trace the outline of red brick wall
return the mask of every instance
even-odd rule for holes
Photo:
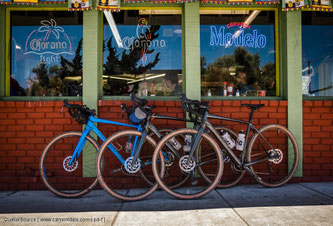
[[[62,102],[47,101],[39,102],[0,102],[0,190],[6,190],[31,189],[44,189],[45,187],[40,180],[38,169],[39,159],[45,145],[55,136],[65,131],[75,130],[79,130],[83,127],[72,120],[67,112],[64,117],[60,112],[62,106]]]
[[[72,120],[67,112],[64,117],[60,112],[62,101],[10,102],[0,101],[0,190],[30,189],[46,189],[39,179],[38,166],[41,153],[46,144],[55,136],[65,131],[76,130],[81,130],[81,125]],[[320,181],[333,180],[333,129],[332,122],[333,118],[332,101],[304,101],[304,178],[294,181]],[[258,127],[271,123],[287,125],[287,101],[210,101],[210,113],[224,116],[247,120],[249,115],[249,109],[239,106],[243,103],[250,103],[255,104],[264,103],[266,106],[255,113],[254,124]],[[124,101],[107,101],[98,101],[98,109],[101,118],[122,121],[120,105]],[[152,101],[148,103],[156,106],[155,113],[177,117],[182,117],[180,101]],[[154,120],[153,123],[160,128],[181,128],[186,125],[182,122],[162,120]],[[107,125],[99,125],[100,129],[108,136],[115,132],[126,128]],[[212,121],[216,125],[224,125],[231,128],[237,132],[245,127],[239,124],[216,121]],[[246,178],[243,182],[251,181]],[[126,117],[123,122],[128,122]],[[131,103],[126,100],[127,105]]]
[[[303,156],[304,160],[303,167],[303,181],[333,181],[333,107],[333,101],[303,101]]]

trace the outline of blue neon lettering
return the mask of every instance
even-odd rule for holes
[[[233,33],[225,33],[225,26],[219,26],[221,27],[214,26],[210,26],[210,45],[213,46],[223,46],[227,47],[236,46],[236,47],[240,46],[252,48],[265,48],[265,47],[267,43],[267,38],[265,35],[261,34],[258,33],[258,30],[252,30],[252,34],[251,32],[246,32],[246,30],[242,29],[240,30],[240,34],[237,36],[235,38]]]

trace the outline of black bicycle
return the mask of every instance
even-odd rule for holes
[[[165,191],[174,196],[180,198],[190,198],[192,197],[183,195],[184,189],[182,190],[172,188],[164,178],[159,175],[158,158],[161,152],[167,150],[167,140],[174,139],[182,143],[184,137],[188,137],[186,145],[189,145],[189,150],[181,156],[182,160],[178,167],[180,171],[192,172],[196,171],[200,174],[197,177],[213,184],[211,177],[217,174],[206,174],[206,168],[215,166],[202,165],[201,163],[208,159],[213,162],[211,154],[207,154],[208,146],[202,141],[215,140],[208,134],[207,130],[214,135],[216,139],[221,145],[216,147],[223,156],[223,160],[225,167],[231,169],[232,174],[225,178],[223,176],[217,187],[229,187],[238,183],[242,178],[247,170],[255,179],[259,183],[268,187],[275,187],[280,186],[288,182],[296,171],[298,160],[298,147],[295,139],[291,132],[282,125],[274,124],[266,125],[259,129],[252,124],[254,112],[264,106],[264,104],[242,104],[242,107],[246,107],[251,110],[248,122],[240,120],[209,114],[209,107],[206,103],[188,99],[182,95],[182,105],[189,114],[197,116],[201,119],[200,125],[195,129],[191,129],[185,128],[174,131],[163,138],[156,147],[153,157],[153,172],[157,182]],[[243,134],[242,144],[238,146],[237,150],[231,138],[236,136],[234,132],[226,131],[211,124],[209,119],[214,119],[230,121],[247,125],[246,133]],[[182,155],[179,152],[175,153],[171,150],[174,155]],[[250,140],[250,132],[252,134]]]
[[[138,98],[133,94],[131,94],[132,105],[131,108],[122,103],[122,110],[129,115],[128,117],[131,122],[142,127],[139,131],[131,130],[117,132],[108,138],[102,145],[96,159],[97,177],[103,189],[113,196],[122,200],[132,201],[144,198],[151,194],[156,189],[158,185],[155,180],[152,170],[152,156],[156,145],[155,141],[159,141],[163,137],[174,130],[168,129],[157,129],[152,123],[153,120],[163,119],[168,120],[174,120],[186,122],[192,122],[194,127],[198,126],[198,117],[193,117],[187,120],[186,117],[180,118],[153,114],[153,106],[147,106],[147,100]],[[195,176],[189,171],[179,171],[177,167],[172,166],[179,165],[180,160],[179,151],[188,148],[178,141],[171,138],[166,141],[166,146],[169,148],[160,153],[157,163],[160,176],[164,178],[173,189],[189,183],[195,183]],[[110,151],[110,147],[116,148],[119,154],[123,156],[124,160],[124,164],[120,164],[115,158],[113,153]],[[215,156],[210,156],[215,160],[222,161],[221,154],[216,148]],[[214,170],[204,172],[211,175],[213,171],[219,171],[223,164],[215,166]],[[209,177],[211,181],[218,183],[219,177],[215,178]],[[206,184],[211,184],[211,182],[206,182]],[[183,140],[187,137],[182,137]]]

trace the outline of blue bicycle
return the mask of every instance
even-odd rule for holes
[[[155,140],[160,139],[165,135],[173,130],[169,129],[162,129],[158,130],[153,124],[149,123],[152,112],[153,106],[147,106],[147,100],[138,98],[133,93],[131,96],[132,108],[127,108],[126,104],[122,104],[123,112],[127,112],[129,119],[133,124],[129,124],[96,118],[95,110],[91,110],[85,106],[70,104],[65,100],[63,106],[68,108],[68,111],[71,117],[81,124],[86,124],[84,132],[74,131],[66,132],[57,136],[49,142],[42,153],[39,167],[42,180],[49,190],[60,197],[73,198],[79,197],[86,194],[92,190],[98,182],[96,175],[96,169],[105,176],[110,176],[110,179],[106,178],[101,185],[108,193],[117,198],[122,200],[131,201],[143,199],[157,189],[157,184],[153,176],[151,168],[152,163],[151,158],[156,145]],[[123,126],[136,129],[125,138],[118,139],[114,142],[104,142],[109,141],[95,125],[94,123],[104,123],[119,126]],[[161,172],[173,182],[173,186],[178,187],[188,179],[189,175],[183,174],[176,174],[168,170],[170,165],[174,159],[171,153],[163,153],[164,157],[160,156],[166,163],[160,161]],[[110,150],[106,152],[103,151],[103,155],[99,155],[98,163],[96,168],[93,160],[101,148],[94,137],[90,136],[92,130],[103,142],[103,149]],[[188,120],[184,118],[177,118],[166,116],[155,115],[156,118],[174,120],[188,122],[194,120]],[[134,193],[128,193],[128,188],[137,188]],[[124,135],[123,132],[119,132],[114,135]],[[146,132],[150,131],[149,136]],[[113,187],[112,191],[108,188]]]
[[[104,142],[106,138],[94,123],[104,123],[119,126],[123,126],[133,128],[139,131],[143,130],[140,124],[135,125],[102,119],[95,117],[96,113],[95,110],[92,110],[85,106],[70,104],[65,99],[63,106],[68,108],[69,115],[81,124],[87,124],[83,132],[75,131],[71,131],[60,134],[51,140],[44,149],[41,156],[39,167],[42,180],[49,190],[60,197],[73,198],[79,197],[89,192],[95,187],[98,182],[96,175],[96,170],[94,162],[96,154],[99,150],[99,145],[95,138],[89,134],[93,132]],[[117,151],[117,147],[109,146],[115,156],[123,163],[126,162]]]

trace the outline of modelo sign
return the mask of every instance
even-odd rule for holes
[[[227,31],[229,27],[234,27],[229,24],[226,26],[210,26],[210,45],[213,46],[220,46],[229,47],[233,46],[240,47],[238,46],[253,48],[265,48],[265,47],[267,43],[267,39],[265,35],[259,33],[258,30],[245,30],[245,28],[250,28],[249,25],[245,26],[244,25],[240,26],[239,27],[236,31],[232,33]]]
[[[40,61],[49,64],[55,62],[60,62],[59,55],[66,54],[73,55],[71,42],[69,38],[62,27],[57,26],[56,20],[50,19],[50,21],[46,20],[41,21],[42,26],[37,29],[33,30],[29,35],[26,41],[25,46],[25,54],[35,54],[40,56]]]

